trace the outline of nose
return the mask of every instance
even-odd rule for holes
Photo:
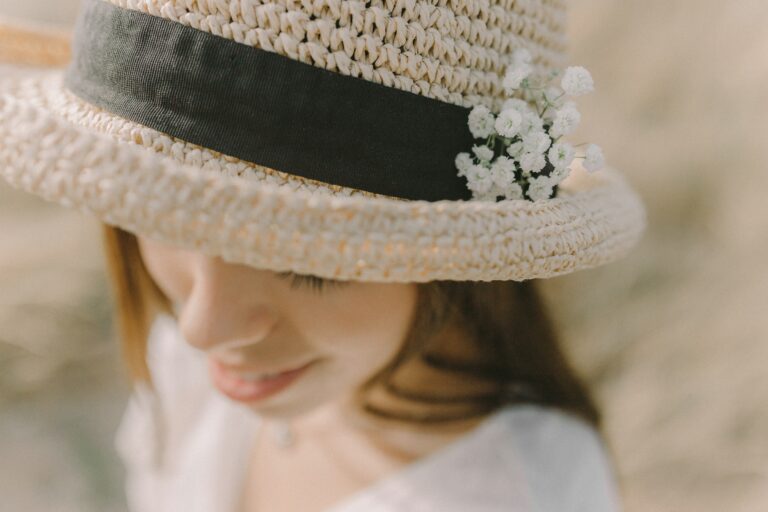
[[[277,320],[276,314],[265,293],[264,279],[259,275],[264,273],[246,266],[230,264],[218,258],[200,256],[200,260],[196,262],[192,289],[179,314],[179,328],[186,341],[195,347],[208,352],[226,352],[239,347],[256,343],[265,338],[273,328]]]

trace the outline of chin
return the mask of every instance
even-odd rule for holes
[[[280,403],[276,400],[274,403],[250,404],[245,407],[258,415],[269,419],[289,421],[303,417],[315,408],[304,404],[294,403]]]
[[[247,404],[248,408],[255,413],[268,419],[287,421],[320,417],[330,410],[334,404],[338,404],[341,397],[346,396],[346,392],[330,392],[321,385],[308,386],[303,389],[295,389],[296,393],[287,393],[281,396],[276,396],[271,400],[260,403]]]
[[[333,397],[328,397],[318,396],[319,387],[306,386],[301,386],[293,390],[289,390],[284,394],[275,396],[263,402],[256,402],[248,404],[244,404],[248,409],[259,415],[269,419],[289,421],[308,416],[313,412],[321,409],[324,404],[331,402]]]

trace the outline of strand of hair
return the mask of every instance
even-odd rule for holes
[[[422,358],[423,362],[435,368],[446,371],[467,374],[472,376],[484,378],[496,381],[501,380],[508,377],[509,370],[507,368],[495,366],[476,365],[463,362],[452,361],[429,353],[423,353]]]
[[[500,392],[495,392],[461,396],[444,396],[424,394],[411,391],[400,387],[391,382],[385,383],[385,389],[389,392],[401,398],[417,401],[432,403],[446,403],[450,404],[457,403],[484,403],[482,402],[497,403],[499,400]]]

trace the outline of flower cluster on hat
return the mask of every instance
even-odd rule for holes
[[[570,173],[570,167],[575,158],[584,159],[584,168],[589,172],[599,171],[605,164],[601,148],[595,144],[588,144],[584,155],[576,155],[575,147],[561,139],[573,132],[582,119],[574,101],[568,98],[580,96],[594,91],[594,82],[588,70],[580,66],[572,66],[565,69],[558,85],[550,83],[562,73],[554,69],[543,78],[534,78],[531,52],[521,47],[513,53],[512,62],[506,69],[502,84],[507,97],[498,114],[481,104],[472,108],[468,116],[468,127],[473,137],[481,141],[472,147],[472,153],[460,152],[455,159],[458,176],[466,178],[473,199],[495,201],[502,199],[536,201],[556,197],[558,186]]]

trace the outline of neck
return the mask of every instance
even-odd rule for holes
[[[411,415],[466,416],[462,418],[436,422],[413,422],[379,416],[365,409],[353,392],[320,406],[308,414],[290,423],[297,437],[316,438],[320,442],[343,435],[352,436],[387,454],[406,460],[410,460],[421,457],[436,450],[471,430],[484,420],[486,415],[470,414],[478,409],[474,404],[436,404],[416,402],[395,395],[379,387],[371,392],[367,401],[378,409]],[[487,382],[477,382],[460,375],[449,375],[428,366],[419,359],[405,364],[393,380],[397,387],[433,396],[450,397],[473,395],[494,390]]]

